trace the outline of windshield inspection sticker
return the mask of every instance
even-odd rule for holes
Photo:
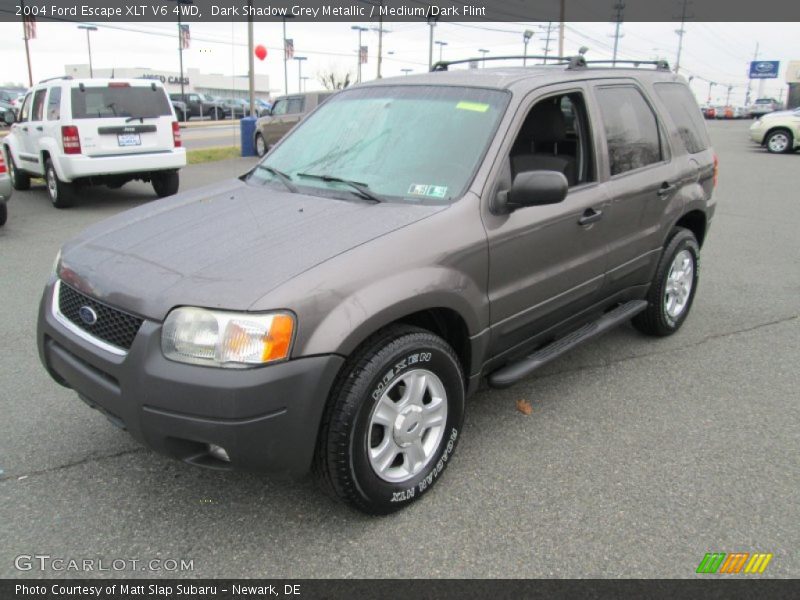
[[[408,195],[422,196],[441,199],[446,197],[448,187],[446,186],[429,185],[421,184],[411,184],[408,191]]]
[[[461,101],[456,105],[456,109],[473,111],[482,113],[487,111],[491,105],[483,103],[466,101]]]

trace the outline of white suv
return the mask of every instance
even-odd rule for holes
[[[157,195],[163,197],[175,194],[179,186],[178,169],[186,165],[186,155],[181,143],[179,125],[162,84],[150,80],[96,79],[73,79],[66,77],[40,82],[25,95],[19,115],[3,145],[13,186],[18,190],[29,189],[31,177],[44,177],[52,204],[59,209],[71,204],[80,186],[87,184],[104,184],[115,189],[134,179],[151,182]]]

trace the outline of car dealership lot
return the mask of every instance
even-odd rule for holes
[[[143,448],[48,378],[38,361],[34,336],[38,300],[58,246],[91,222],[153,199],[151,187],[133,182],[120,190],[91,189],[67,212],[51,208],[42,184],[12,197],[7,225],[0,231],[0,256],[3,356],[0,362],[0,468],[6,473],[0,483],[0,577],[76,575],[80,573],[16,571],[13,560],[22,553],[95,560],[168,558],[193,560],[194,570],[178,575],[248,577],[584,577],[588,576],[691,577],[706,551],[774,553],[765,575],[800,577],[800,475],[798,471],[798,318],[800,205],[791,175],[800,167],[800,155],[770,155],[748,142],[747,121],[708,123],[720,161],[719,207],[704,249],[699,293],[686,326],[674,337],[654,341],[626,326],[565,356],[518,385],[503,391],[481,391],[468,405],[463,439],[445,478],[424,500],[391,517],[368,518],[327,499],[308,478],[296,482],[249,474],[203,471],[159,456]],[[181,173],[183,190],[243,172],[252,159],[187,167]],[[526,417],[514,408],[518,398],[532,402],[533,413]],[[176,574],[123,571],[132,576]]]

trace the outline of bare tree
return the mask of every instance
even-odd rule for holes
[[[317,79],[327,90],[340,90],[346,88],[353,83],[351,71],[342,72],[334,67],[330,67],[326,70],[322,70],[317,73]]]

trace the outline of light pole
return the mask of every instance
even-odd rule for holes
[[[93,69],[91,48],[90,35],[91,31],[97,31],[97,27],[88,25],[79,25],[78,29],[86,30],[87,43],[89,59],[90,78],[93,78]]]
[[[407,76],[409,73],[413,71],[413,69],[408,68],[404,68],[400,70]]]
[[[294,56],[294,60],[298,61],[298,92],[302,94],[302,65],[303,61],[307,60],[307,57],[303,56]]]
[[[485,58],[486,54],[490,52],[488,49],[479,49],[478,52],[480,52],[482,55],[482,68],[485,68]]]
[[[435,41],[435,44],[439,46],[439,61],[441,62],[443,59],[443,47],[449,44],[447,43],[449,42],[439,41]]]
[[[285,94],[289,95],[288,94],[288,64],[287,49],[286,26],[286,18],[292,18],[292,15],[289,13],[282,17],[283,46],[284,48],[284,86]]]
[[[311,78],[307,76],[303,76],[301,77],[302,85],[302,91],[305,92],[306,90],[306,83],[308,79],[310,79]]]
[[[527,54],[529,41],[533,37],[534,33],[532,30],[525,30],[523,34],[524,47],[524,51],[523,66],[526,66],[527,60]]]
[[[433,64],[433,55],[434,33],[434,28],[436,25],[437,17],[431,16],[427,19],[430,31],[429,32],[429,59],[428,70],[431,71]]]
[[[709,81],[708,102],[709,105],[711,103],[712,91],[713,86],[714,86],[717,84],[714,82]]]
[[[169,0],[175,2],[178,13],[179,52],[180,74],[181,101],[185,103],[186,102],[185,93],[183,63],[183,35],[181,19],[181,5],[192,5],[194,0]]]
[[[357,58],[358,62],[357,69],[357,83],[361,83],[362,71],[362,32],[367,31],[369,28],[355,25],[351,26],[351,30],[354,30],[358,32],[358,43]]]

